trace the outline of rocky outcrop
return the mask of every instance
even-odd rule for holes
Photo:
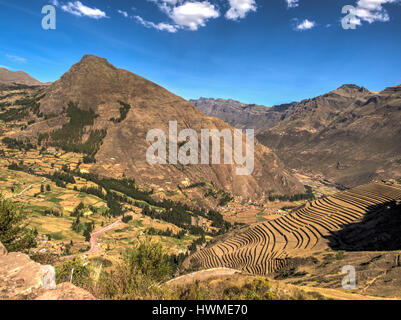
[[[1,242],[0,243],[0,256],[8,255],[6,254],[8,253],[7,250]]]
[[[43,266],[33,261],[26,255],[21,253],[20,253],[12,252],[0,257],[0,299],[33,299],[47,286],[51,288],[55,286],[55,277],[49,279],[49,269],[54,268],[50,266]]]
[[[31,260],[26,254],[15,252],[8,253],[4,246],[0,242],[0,300],[30,300],[34,299],[47,300],[94,300],[95,298],[88,292],[69,283],[65,284],[56,285],[56,275],[54,267],[49,265],[44,266]]]
[[[36,298],[35,300],[96,300],[94,296],[85,290],[81,288],[77,287],[70,283],[64,283],[57,285],[56,290],[49,290],[44,293]]]

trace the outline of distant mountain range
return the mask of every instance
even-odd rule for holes
[[[0,87],[16,85],[23,85],[32,86],[45,85],[28,74],[22,71],[11,71],[7,69],[4,68],[0,68]]]
[[[262,105],[246,104],[230,99],[227,100],[223,99],[201,98],[197,100],[188,100],[192,103],[207,115],[219,118],[237,128],[245,129],[244,128],[259,130],[269,127],[271,127],[281,121],[285,111],[290,105],[277,106],[270,108]]]
[[[190,100],[194,105],[209,115],[220,118],[234,126],[245,128],[254,128],[258,131],[257,138],[262,144],[271,148],[288,167],[324,176],[346,186],[351,187],[377,179],[387,179],[401,176],[401,86],[390,87],[380,92],[373,92],[358,86],[349,84],[323,95],[317,97],[270,108],[256,105],[246,105],[233,100],[209,99]]]

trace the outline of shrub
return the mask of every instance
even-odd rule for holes
[[[138,246],[128,250],[122,257],[122,262],[117,266],[115,270],[109,273],[104,271],[100,276],[99,280],[93,288],[96,297],[106,299],[159,299],[165,297],[164,289],[159,287],[159,284],[170,277],[172,269],[169,256],[164,251],[161,244],[145,242],[141,242]]]
[[[123,222],[126,223],[127,223],[133,219],[134,218],[130,215],[126,216],[125,215],[122,219]]]
[[[337,261],[338,260],[341,260],[345,258],[345,256],[344,251],[338,251],[335,257]]]
[[[36,230],[27,228],[26,220],[26,216],[24,212],[11,202],[7,200],[3,200],[0,194],[0,240],[7,249],[9,251],[23,251],[36,246],[36,240],[37,232]]]
[[[72,276],[72,283],[77,286],[85,288],[89,287],[91,283],[90,274],[90,266],[84,264],[80,257],[76,257],[72,260],[64,261],[60,266],[56,266],[56,283],[71,282],[71,274]],[[74,270],[72,274],[72,269]]]

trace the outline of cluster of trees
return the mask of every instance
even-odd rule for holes
[[[83,234],[85,238],[85,241],[89,242],[91,237],[91,234],[94,229],[94,222],[92,221],[93,222],[89,222],[85,223],[85,228]]]
[[[229,230],[232,226],[229,222],[225,221],[222,215],[217,211],[213,210],[209,210],[208,217],[212,222],[212,226],[220,229],[224,230],[224,232]]]
[[[151,226],[148,230],[147,228],[147,234],[152,235],[156,235],[168,237],[173,237],[178,239],[182,239],[185,237],[186,233],[186,231],[184,230],[182,230],[177,233],[173,233],[173,232],[171,229],[163,230],[156,229],[152,227]]]
[[[210,197],[212,197],[217,200],[218,199],[219,200],[218,205],[220,206],[224,206],[226,205],[234,199],[231,195],[223,190],[218,190],[218,191],[211,188],[204,194],[204,196],[205,198]]]
[[[73,222],[71,226],[71,228],[74,232],[79,233],[82,231],[82,225],[80,220],[81,216],[79,214]]]
[[[56,171],[52,174],[45,174],[44,177],[45,177],[56,183],[57,186],[63,188],[65,188],[68,183],[73,184],[77,183],[76,182],[74,178],[74,176],[67,172],[64,172]]]
[[[126,119],[126,117],[128,113],[131,108],[132,107],[128,104],[119,100],[118,102],[121,106],[119,110],[120,112],[120,117],[116,119],[114,118],[112,118],[109,120],[115,123],[119,123]]]
[[[142,210],[142,214],[148,216],[153,219],[157,219],[165,221],[173,224],[184,229],[189,229],[191,222],[191,215],[188,211],[181,207],[168,208],[164,211],[154,209],[149,206],[145,206]]]
[[[57,217],[62,217],[63,215],[62,211],[61,211],[54,209],[48,209],[44,211],[43,215],[46,216],[51,215]]]
[[[79,171],[74,171],[74,174],[89,181],[91,181],[103,188],[109,193],[110,189],[122,193],[127,197],[122,197],[121,201],[128,203],[130,203],[128,197],[139,200],[147,202],[151,204],[156,203],[150,196],[153,192],[153,190],[149,191],[139,189],[135,183],[135,179],[125,178],[119,180],[112,178],[102,178],[92,173],[82,173]]]
[[[39,112],[40,107],[40,103],[37,102],[43,98],[46,94],[40,95],[39,94],[31,98],[24,98],[16,100],[13,104],[15,106],[23,106],[18,108],[11,108],[5,111],[5,107],[13,105],[9,102],[4,102],[0,103],[0,107],[3,112],[0,116],[0,120],[2,120],[6,122],[17,121],[21,120],[28,116],[30,111],[39,117],[44,116]],[[17,93],[11,93],[0,97],[0,101],[6,99],[18,94],[26,95],[25,91],[21,93],[15,92]]]
[[[130,215],[126,215],[128,216],[123,216],[122,221],[122,222],[127,223],[128,223],[134,218]]]
[[[200,246],[202,246],[205,242],[206,244],[206,239],[204,235],[203,234],[200,238],[193,240],[191,244],[188,247],[188,249],[192,255],[194,253],[197,251],[197,247]]]
[[[193,183],[189,185],[186,187],[183,188],[185,189],[191,189],[199,187],[203,187],[206,186],[206,182],[195,182],[197,183]]]
[[[101,186],[97,187],[83,187],[78,191],[85,193],[94,195],[106,201],[107,205],[109,209],[106,214],[115,217],[123,215],[123,210],[122,206],[119,201],[121,201],[122,197],[117,194],[116,193],[106,189],[106,194],[103,193],[102,188]]]
[[[83,215],[82,211],[85,207],[83,203],[81,201],[78,205],[70,215],[70,216],[75,217],[79,217]]]
[[[297,194],[289,196],[287,195],[269,195],[269,201],[273,202],[273,201],[277,200],[282,201],[288,201],[293,202],[303,200],[313,200],[316,198],[315,197],[313,193],[313,189],[309,186],[305,185],[306,193],[302,194]]]
[[[94,226],[94,221],[90,222],[81,223],[81,217],[82,216],[78,215],[71,225],[71,229],[75,232],[77,233],[81,233],[83,230],[83,236],[85,237],[85,241],[90,241],[91,235],[92,230],[93,232]]]
[[[24,165],[23,161],[19,161],[21,162],[19,163],[14,162],[7,166],[9,170],[19,171],[28,173],[29,174],[34,174],[34,171],[30,168]]]
[[[41,189],[40,189],[42,194],[43,193],[45,192],[45,188],[47,192],[50,192],[51,191],[51,187],[48,183],[48,185],[46,185],[46,188],[42,183],[41,185]]]
[[[97,152],[103,140],[107,133],[106,130],[97,130],[91,131],[89,137],[86,142],[82,143],[82,138],[85,126],[92,126],[95,119],[99,116],[91,109],[87,110],[79,109],[77,103],[69,102],[66,112],[67,116],[70,118],[69,122],[63,125],[62,128],[51,133],[51,145],[58,147],[67,152],[71,152],[82,153],[91,156],[85,160],[88,161],[94,161],[94,156]],[[38,141],[41,141],[44,137],[39,136]]]
[[[40,101],[45,95],[44,93],[43,95],[39,95],[35,96],[32,98],[26,98],[20,99],[14,102],[14,105],[17,105],[26,106],[29,110],[30,111],[38,117],[43,117],[43,113],[40,112],[40,103],[37,101]]]
[[[16,149],[28,151],[36,148],[36,146],[29,142],[25,142],[11,138],[7,137],[6,137],[2,139],[2,143],[6,145],[8,149]]]
[[[29,115],[29,111],[27,107],[23,107],[21,108],[10,108],[8,109],[4,112],[0,114],[0,120],[4,121],[5,122],[19,121],[25,118]]]

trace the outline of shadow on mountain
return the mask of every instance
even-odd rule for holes
[[[330,247],[335,250],[356,251],[388,251],[401,249],[401,201],[390,201],[378,206],[369,207],[367,213],[361,221],[344,226],[341,230],[332,233],[328,238]]]

